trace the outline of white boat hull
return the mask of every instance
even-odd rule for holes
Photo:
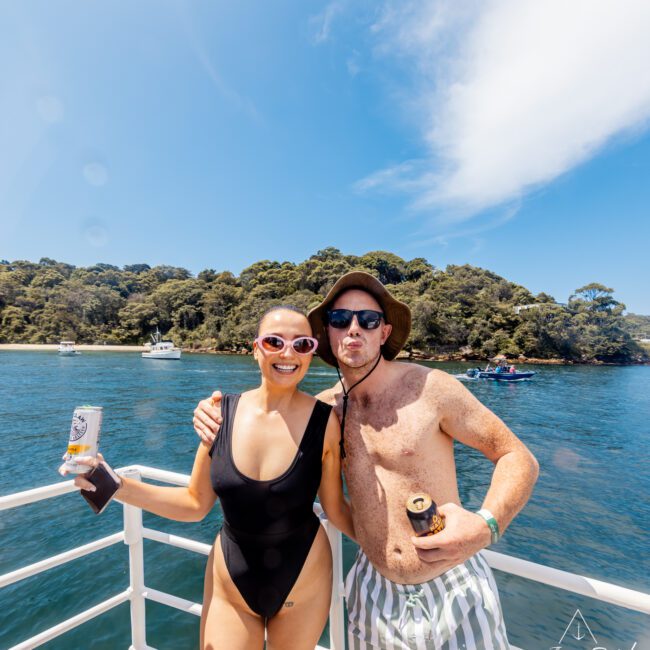
[[[75,341],[61,341],[57,351],[60,356],[76,356],[82,354],[75,349]]]
[[[181,357],[181,349],[173,349],[171,350],[158,351],[144,352],[142,354],[142,358],[155,359],[160,359],[179,360]]]

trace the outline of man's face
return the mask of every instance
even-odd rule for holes
[[[373,329],[364,329],[359,325],[356,314],[348,327],[339,329],[328,326],[328,335],[331,348],[340,365],[352,368],[360,368],[375,361],[380,353],[381,345],[387,340],[393,328],[382,319],[380,327]],[[373,296],[362,290],[353,289],[340,294],[329,309],[346,309],[357,311],[368,309],[382,312],[380,305]]]

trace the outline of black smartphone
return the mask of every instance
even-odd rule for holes
[[[81,494],[96,514],[100,514],[107,506],[113,496],[120,486],[120,480],[113,470],[104,463],[100,463],[87,474],[84,477],[96,487],[96,491],[80,489]]]

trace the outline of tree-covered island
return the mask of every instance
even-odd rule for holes
[[[559,304],[547,293],[536,294],[487,270],[467,265],[437,269],[421,257],[408,261],[382,250],[360,256],[346,255],[334,248],[325,248],[299,264],[261,260],[243,270],[239,276],[207,269],[194,276],[183,268],[134,264],[121,268],[105,263],[83,268],[45,258],[37,262],[0,260],[0,343],[56,343],[65,338],[82,343],[143,344],[156,328],[186,349],[240,352],[250,348],[259,315],[270,306],[287,302],[306,310],[318,303],[340,274],[359,268],[375,275],[399,298],[411,306],[414,326],[406,349],[410,355],[418,358],[485,359],[501,353],[509,357],[584,363],[639,363],[650,361],[650,352],[640,341],[650,329],[650,317],[623,314],[626,306],[614,299],[613,290],[595,282],[577,289],[566,304]]]

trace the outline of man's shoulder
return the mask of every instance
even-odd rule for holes
[[[435,397],[439,397],[444,394],[456,391],[460,383],[455,377],[444,371],[435,368],[431,368],[418,363],[404,362],[392,362],[393,368],[392,384],[415,390],[424,398]]]
[[[427,368],[429,381],[436,384],[441,385],[453,386],[460,385],[460,383],[456,377],[446,371],[435,368]]]
[[[446,371],[434,368],[427,368],[428,371],[426,387],[429,392],[436,395],[441,395],[456,394],[466,390],[463,383],[454,376]]]
[[[340,382],[338,382],[333,386],[324,390],[315,396],[317,399],[330,405],[335,406],[337,402],[337,397],[341,392]]]
[[[392,361],[391,364],[393,375],[393,381],[403,381],[412,378],[427,382],[427,384],[434,382],[435,383],[444,382],[452,377],[447,373],[437,369],[428,367],[421,364],[412,362]]]

